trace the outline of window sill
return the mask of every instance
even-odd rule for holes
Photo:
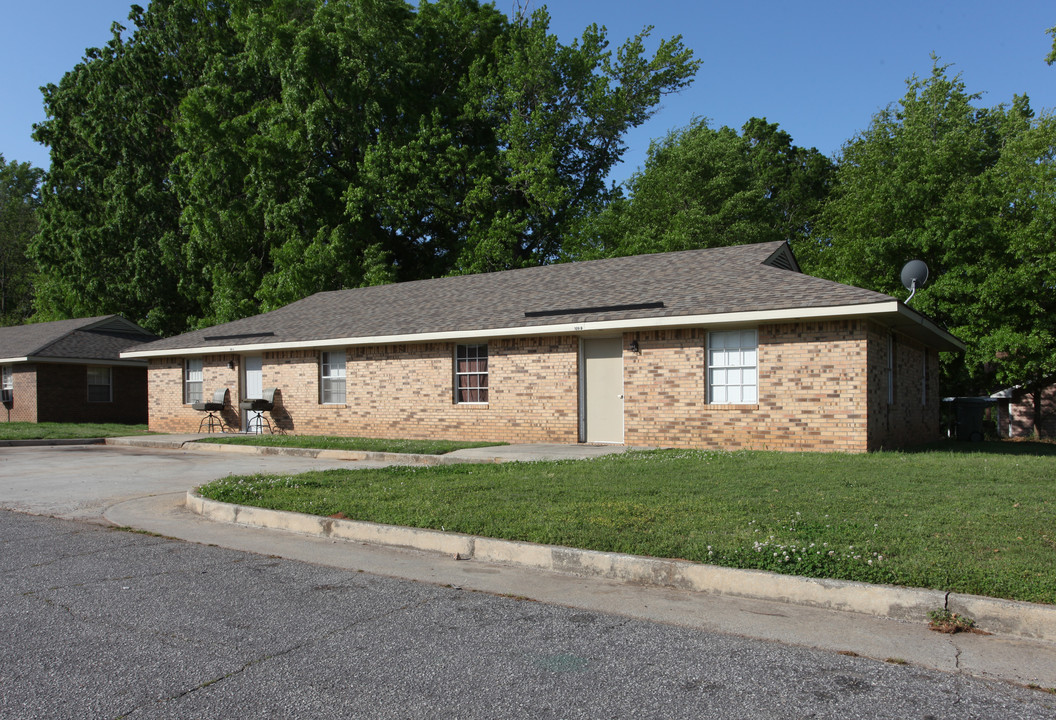
[[[756,410],[760,408],[759,404],[712,404],[710,403],[705,406],[708,410],[723,411]]]

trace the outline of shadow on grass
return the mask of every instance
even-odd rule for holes
[[[903,453],[920,453],[943,452],[962,454],[1021,455],[1030,456],[1041,456],[1056,457],[1056,442],[1048,441],[1020,440],[987,440],[980,442],[972,442],[952,440],[944,440],[938,442],[902,449]]]

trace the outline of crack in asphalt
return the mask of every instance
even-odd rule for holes
[[[175,701],[242,674],[251,668],[274,659],[280,658],[361,625],[396,615],[396,614],[422,607],[436,600],[438,598],[425,598],[417,602],[405,604],[382,613],[359,619],[340,627],[310,638],[277,652],[249,660],[240,667],[225,674],[205,681],[196,686],[159,700],[151,701],[149,705],[164,703]],[[116,716],[114,720],[122,720],[131,716],[147,706],[147,704],[142,704]]]

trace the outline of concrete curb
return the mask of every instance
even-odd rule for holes
[[[433,465],[458,464],[494,464],[508,461],[501,457],[490,457],[472,458],[441,455],[416,454],[307,448],[242,445],[199,442],[199,438],[209,436],[149,436],[106,438],[107,445],[143,447],[166,449],[179,449],[196,452],[251,454],[269,456],[301,457],[325,460],[354,461],[374,461],[398,464]]]
[[[187,442],[186,440],[173,440],[164,435],[159,435],[155,436],[128,436],[105,438],[105,445],[128,447],[140,447],[170,449],[182,449]]]
[[[37,439],[15,440],[6,440],[0,441],[0,447],[25,447],[48,446],[89,445],[94,445],[105,444],[108,438],[62,438],[60,439]]]
[[[449,555],[454,558],[506,564],[580,576],[599,577],[631,584],[665,587],[718,595],[759,599],[924,623],[928,612],[945,608],[972,618],[981,631],[1056,642],[1056,606],[1019,602],[933,590],[877,585],[848,581],[812,579],[760,571],[731,569],[689,562],[493,539],[449,532],[393,526],[222,503],[188,491],[185,507],[209,520],[362,543],[391,546]]]
[[[191,441],[183,444],[183,449],[196,451],[300,457],[327,460],[361,461],[365,460],[404,464],[433,465],[456,464],[491,464],[503,462],[502,458],[453,458],[441,455],[408,454],[368,451],[355,451],[307,448],[235,445]]]

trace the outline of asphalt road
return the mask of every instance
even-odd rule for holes
[[[4,646],[0,658],[0,717],[7,718],[621,718],[784,718],[1047,719],[1056,718],[1056,696],[1019,687],[916,668],[440,586],[411,582],[106,528],[100,525],[0,511],[0,617]]]

